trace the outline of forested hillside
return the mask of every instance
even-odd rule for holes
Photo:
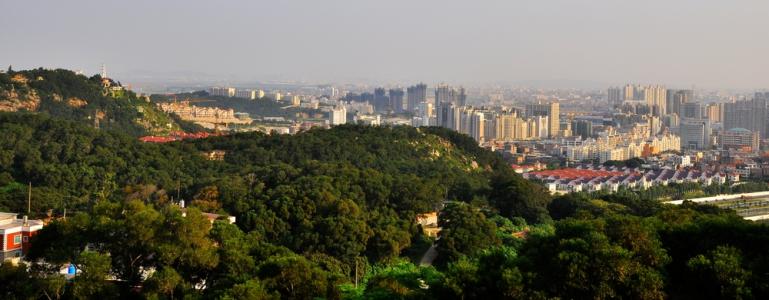
[[[160,111],[145,99],[141,99],[134,93],[124,88],[120,82],[102,78],[98,75],[88,77],[63,69],[50,70],[41,68],[32,70],[18,71],[9,70],[0,74],[0,111],[30,111],[44,113],[57,117],[72,120],[98,128],[117,130],[134,136],[150,134],[165,134],[189,125],[175,119]]]
[[[0,112],[0,210],[22,212],[26,207],[27,182],[33,183],[33,217],[43,217],[50,208],[57,217],[66,206],[68,216],[46,226],[33,241],[29,267],[0,266],[0,299],[63,298],[242,299],[375,299],[666,298],[766,298],[769,294],[769,229],[714,207],[690,205],[669,207],[631,193],[590,197],[578,194],[552,199],[542,188],[517,176],[497,155],[478,147],[470,137],[439,128],[340,126],[328,130],[316,129],[294,135],[241,134],[165,144],[144,144],[127,135],[45,115]],[[436,244],[438,256],[433,266],[417,266],[412,256],[420,257],[431,240],[423,235],[415,221],[415,214],[438,210],[442,230]],[[73,262],[81,272],[69,281],[49,267]],[[234,226],[220,220],[210,224],[200,211],[237,216]],[[214,150],[225,151],[223,160],[206,160],[203,154]],[[181,198],[188,204],[185,215],[175,203]]]

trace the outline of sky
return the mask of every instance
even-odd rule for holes
[[[466,0],[273,0],[269,1],[137,0],[128,1],[44,0],[15,1],[1,0],[0,8],[0,66],[13,65],[15,69],[39,67],[75,69],[97,74],[99,65],[106,64],[112,78],[145,79],[264,81],[280,80],[314,82],[389,82],[508,83],[541,81],[565,84],[583,82],[606,84],[639,83],[661,83],[669,86],[754,89],[769,88],[769,1],[763,0]]]

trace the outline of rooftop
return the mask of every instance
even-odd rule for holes
[[[618,171],[595,170],[583,169],[578,169],[571,168],[567,169],[549,170],[533,172],[532,171],[531,175],[538,177],[556,177],[562,179],[592,178],[599,177],[606,177],[617,176],[625,174],[624,172]]]
[[[0,212],[0,230],[4,230],[24,226],[24,220],[16,218],[17,214],[13,213]],[[29,226],[35,226],[40,225],[40,226],[44,225],[43,221],[39,220],[31,220],[31,219],[27,221]]]
[[[743,128],[731,128],[733,129],[729,129],[728,131],[733,132],[750,133],[751,133],[751,131],[747,129]]]

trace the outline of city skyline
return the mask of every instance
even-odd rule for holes
[[[107,63],[115,76],[134,82],[143,80],[207,80],[341,82],[444,82],[455,84],[515,83],[564,87],[615,85],[626,82],[655,83],[681,87],[760,89],[769,87],[769,62],[762,53],[769,51],[769,42],[758,38],[769,23],[761,14],[769,8],[769,3],[758,1],[677,1],[673,3],[654,1],[631,7],[612,1],[592,1],[588,3],[497,1],[481,3],[463,3],[452,1],[391,1],[384,5],[346,1],[271,3],[211,3],[195,1],[134,2],[130,5],[84,1],[3,2],[0,7],[4,11],[13,12],[0,20],[0,25],[15,29],[1,33],[2,40],[13,41],[14,47],[0,48],[0,64],[21,69],[36,67],[82,69],[88,73],[98,73],[98,64]],[[387,21],[396,15],[398,22]]]

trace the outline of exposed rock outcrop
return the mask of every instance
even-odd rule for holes
[[[79,98],[72,97],[67,100],[67,104],[72,107],[79,108],[81,108],[87,105],[88,104],[87,101],[84,100]]]
[[[0,91],[0,111],[15,112],[21,110],[35,111],[39,108],[40,104],[40,98],[34,90],[27,93],[20,93],[14,90],[6,90],[4,91]]]

